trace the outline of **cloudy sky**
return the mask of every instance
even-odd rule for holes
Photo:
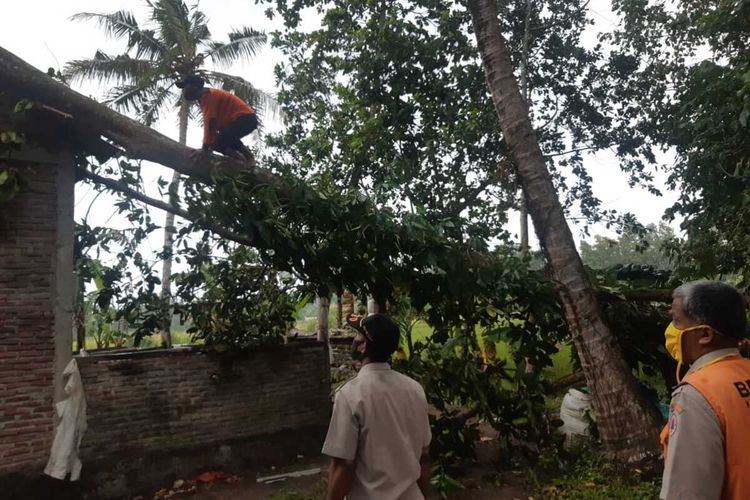
[[[139,19],[145,19],[144,3],[134,0],[25,0],[13,3],[13,8],[5,8],[0,20],[0,45],[42,70],[60,67],[72,59],[92,56],[97,48],[117,55],[123,44],[107,40],[95,24],[69,21],[70,16],[78,12],[111,12],[122,9],[132,10]],[[619,170],[614,154],[605,150],[587,157],[587,166],[594,180],[594,190],[608,209],[633,212],[645,223],[656,223],[661,219],[664,209],[672,204],[675,194],[665,192],[665,196],[657,197],[641,189],[632,189],[627,186],[626,177]],[[268,32],[279,28],[278,21],[270,22],[253,0],[201,0],[200,7],[208,16],[210,28],[215,38],[221,39],[224,32],[245,25]],[[281,59],[281,54],[267,47],[255,60],[248,64],[237,65],[227,71],[244,77],[258,87],[271,92],[276,88],[272,69]],[[596,22],[595,30],[608,30],[617,20],[611,12],[608,0],[594,0],[589,4],[591,16]],[[115,226],[121,224],[113,215],[112,197],[102,196],[96,202],[94,223],[108,223]],[[87,210],[92,198],[87,186],[79,186],[77,194],[77,213],[79,217]],[[162,133],[177,138],[177,120],[173,118],[161,120],[157,127]],[[92,85],[75,84],[75,89],[94,97],[101,97],[105,89]],[[189,131],[188,144],[194,147],[200,147],[201,132],[194,124]],[[148,175],[153,179],[160,175],[167,178],[171,175],[167,170],[156,165],[148,165]],[[602,226],[591,227],[593,234],[611,234]],[[518,229],[517,216],[513,216],[509,228],[513,233]],[[317,22],[312,14],[305,21],[311,27]],[[664,173],[657,175],[657,185],[663,185]],[[153,249],[158,249],[158,238],[150,243]],[[594,40],[595,32],[591,31],[586,38]],[[574,231],[576,238],[581,236],[580,231]],[[669,162],[669,155],[664,155],[663,160]],[[162,215],[155,215],[156,220],[161,220]]]

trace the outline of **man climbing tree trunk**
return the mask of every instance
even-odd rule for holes
[[[622,461],[634,461],[657,452],[657,417],[655,411],[650,411],[638,393],[635,379],[624,361],[616,340],[602,318],[594,292],[577,251],[529,117],[528,109],[514,77],[514,69],[499,26],[496,0],[468,0],[479,49],[483,61],[488,87],[494,102],[502,132],[511,152],[524,193],[525,203],[552,271],[554,281],[591,392],[599,432],[607,452],[612,458]]]

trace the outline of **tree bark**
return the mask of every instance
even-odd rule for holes
[[[85,350],[86,329],[85,320],[85,287],[77,272],[75,277],[76,287],[76,294],[75,305],[73,313],[73,323],[76,334],[76,353],[80,353],[81,350]]]
[[[344,289],[342,296],[342,302],[343,315],[346,319],[355,312],[355,298],[353,294],[348,290]]]
[[[624,361],[615,338],[602,318],[594,291],[577,251],[530,120],[528,110],[514,76],[514,69],[499,26],[495,0],[468,0],[477,41],[485,70],[488,87],[493,99],[501,128],[517,168],[527,207],[537,235],[552,269],[553,281],[562,304],[587,381],[592,393],[592,401],[599,431],[608,455],[617,461],[634,461],[658,453],[657,417],[655,410],[651,411],[639,395],[635,379]]]
[[[526,0],[526,8],[522,48],[522,55],[521,59],[522,65],[520,78],[521,94],[528,107],[529,92],[528,77],[529,69],[528,67],[530,30],[531,6],[531,0]],[[529,251],[528,213],[525,201],[522,196],[519,203],[520,221],[520,247],[522,256],[528,255]]]
[[[381,309],[380,305],[374,297],[368,296],[367,299],[367,311],[368,315],[375,314],[381,313]]]
[[[318,325],[317,330],[317,340],[323,342],[328,342],[329,336],[329,321],[330,301],[330,297],[326,296],[318,296],[318,316],[317,321]]]
[[[162,280],[161,297],[165,311],[165,327],[161,333],[163,347],[168,347],[172,346],[171,333],[171,295],[172,255],[176,230],[175,225],[175,214],[167,211],[165,220],[163,251],[165,255],[162,265]],[[189,103],[182,98],[178,114],[179,122],[179,143],[185,147],[189,118]],[[177,207],[179,198],[178,193],[181,174],[175,170],[168,188],[170,205]]]
[[[525,201],[521,198],[520,205],[520,246],[521,252],[524,256],[529,254],[529,244],[528,213]]]
[[[337,329],[341,329],[343,326],[343,308],[342,295],[340,292],[337,296],[337,308],[336,325]]]

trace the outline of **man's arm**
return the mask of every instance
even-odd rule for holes
[[[720,498],[723,484],[725,465],[723,435],[718,419],[709,404],[695,388],[689,385],[685,385],[675,390],[670,408],[668,455],[665,459],[664,471],[660,498],[670,500],[707,500]]]
[[[204,128],[203,151],[209,151],[211,147],[215,141],[216,135],[216,120],[214,117],[206,116],[204,118]]]
[[[421,474],[417,482],[420,489],[423,495],[427,497],[429,488],[431,472],[431,468],[429,452],[429,447],[424,447],[420,459]]]
[[[338,458],[332,458],[329,468],[328,483],[328,490],[326,500],[343,500],[352,488],[354,477],[355,465],[353,461],[348,461]]]
[[[358,423],[344,394],[340,390],[336,395],[329,427],[322,453],[331,457],[331,463],[329,471],[329,478],[327,500],[342,500],[349,492],[352,487],[354,479],[355,463],[359,434],[359,428]]]

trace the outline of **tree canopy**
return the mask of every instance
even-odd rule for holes
[[[750,173],[750,52],[747,48],[750,31],[750,4],[746,1],[682,1],[668,7],[665,3],[642,0],[620,0],[612,4],[624,21],[623,27],[607,38],[615,46],[610,59],[624,61],[633,69],[623,75],[619,92],[625,104],[624,113],[634,122],[634,127],[648,137],[650,145],[675,151],[676,163],[664,167],[669,174],[669,187],[680,192],[679,200],[668,212],[669,218],[681,217],[686,239],[674,247],[681,266],[695,275],[709,277],[738,276],[742,286],[747,286],[748,266],[750,261],[747,218],[750,208],[749,183]]]
[[[499,229],[507,218],[507,208],[517,206],[517,182],[502,134],[497,133],[496,120],[472,34],[469,11],[445,0],[327,2],[309,0],[292,2],[267,0],[269,17],[281,17],[285,28],[274,35],[272,44],[283,52],[287,61],[276,69],[280,90],[278,98],[289,119],[286,130],[271,140],[269,156],[276,166],[302,176],[325,175],[336,185],[362,189],[380,206],[387,206],[397,214],[422,211],[431,220],[449,220],[456,226],[451,234],[459,238],[475,237],[485,241],[503,236]],[[615,147],[624,169],[631,173],[631,182],[649,184],[650,175],[645,168],[643,137],[633,133],[620,117],[613,86],[622,67],[606,64],[603,47],[583,44],[582,35],[592,22],[583,2],[527,2],[519,0],[505,3],[500,18],[515,65],[521,68],[537,134],[568,207],[575,206],[588,220],[623,222],[615,213],[604,210],[591,189],[591,178],[582,162],[586,152]],[[308,32],[299,25],[302,11],[313,6],[322,18],[321,28]]]
[[[658,225],[652,224],[645,227],[645,233],[641,231],[626,230],[616,239],[595,235],[592,243],[582,240],[580,244],[581,256],[587,266],[597,269],[604,269],[619,265],[623,266],[630,264],[651,266],[661,270],[670,270],[673,266],[668,253],[668,246],[674,242],[675,238],[674,230],[667,224],[663,222]]]

